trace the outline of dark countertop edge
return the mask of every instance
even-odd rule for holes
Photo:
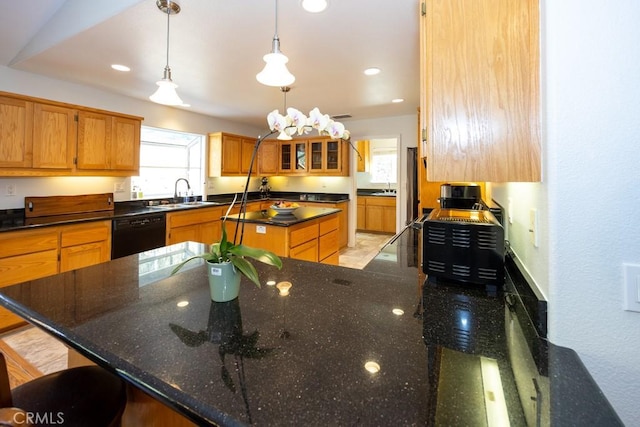
[[[14,231],[70,224],[108,220],[140,215],[145,215],[157,213],[165,213],[183,210],[190,210],[228,205],[232,202],[234,195],[209,195],[206,201],[215,203],[192,206],[181,206],[162,209],[152,208],[144,205],[150,200],[140,200],[116,202],[113,214],[107,215],[96,215],[95,217],[85,218],[64,219],[48,223],[36,224],[24,224],[24,209],[19,209],[15,208],[4,210],[4,216],[12,217],[19,222],[8,226],[0,226],[0,233]],[[299,194],[322,194],[329,197],[334,197],[336,200],[301,200],[308,202],[318,203],[337,204],[349,201],[348,195],[344,194],[310,193],[288,193],[290,198],[280,197],[272,197],[265,199],[260,197],[259,193],[249,193],[248,201],[252,202],[264,200],[283,200],[300,201]],[[0,220],[2,220],[3,211],[0,209]],[[277,224],[272,225],[287,225],[282,223]]]
[[[362,196],[383,197],[397,197],[397,189],[395,194],[373,194],[383,192],[386,190],[384,189],[357,189],[357,191],[356,195],[358,196]]]
[[[147,376],[134,366],[112,354],[113,361],[117,359],[117,364],[107,362],[104,358],[96,354],[83,344],[81,337],[71,334],[67,335],[57,330],[55,325],[50,328],[39,315],[14,302],[0,294],[0,305],[24,318],[30,323],[39,327],[92,361],[102,367],[180,413],[198,425],[207,425],[216,426],[220,425],[239,426],[244,424],[238,423],[226,414],[222,413],[213,414],[209,413],[204,416],[193,411],[178,403],[179,399],[190,400],[189,396],[176,389],[164,386],[161,382],[152,377]],[[137,378],[126,374],[127,371],[137,373]],[[174,394],[181,394],[180,399]],[[194,407],[199,406],[194,403]]]
[[[315,215],[305,218],[285,222],[273,221],[271,217],[269,220],[261,220],[243,219],[239,218],[240,214],[229,215],[226,219],[234,221],[257,224],[277,226],[280,227],[287,227],[298,224],[303,223],[315,219],[333,214],[339,213],[342,210],[333,208],[307,208],[310,209],[322,209],[323,211]]]
[[[336,203],[347,202],[350,200],[348,194],[338,193],[317,193],[295,192],[284,192],[272,191],[269,197],[262,197],[259,192],[252,192],[248,193],[248,201],[275,201],[279,200],[311,202],[318,203]],[[231,203],[236,193],[226,193],[228,194],[207,195],[207,201],[213,201],[227,204]],[[238,197],[237,204],[239,201],[240,197]],[[239,192],[237,196],[241,196]]]

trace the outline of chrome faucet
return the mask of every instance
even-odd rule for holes
[[[183,178],[178,178],[175,183],[174,188],[174,199],[177,199],[178,197],[177,187],[179,182],[181,180],[185,182],[187,186],[187,195],[188,193],[188,192],[191,188],[189,183],[187,179]]]

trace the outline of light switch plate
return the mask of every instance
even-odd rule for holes
[[[623,264],[624,276],[624,310],[631,311],[640,312],[640,265],[636,264],[627,264]]]

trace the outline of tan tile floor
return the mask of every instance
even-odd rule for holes
[[[68,351],[66,346],[45,332],[33,326],[29,326],[1,335],[0,340],[14,351],[14,357],[18,359],[19,364],[24,364],[35,369],[43,374],[54,372],[67,368],[67,359]],[[339,255],[339,266],[361,269],[372,259],[377,255],[380,250],[393,236],[389,234],[358,233],[356,235],[356,245],[351,248],[344,248]]]

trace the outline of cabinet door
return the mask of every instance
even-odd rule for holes
[[[278,161],[279,145],[277,140],[264,140],[259,148],[258,163],[258,172],[261,176],[270,175],[276,175],[278,172]]]
[[[198,241],[200,237],[200,226],[197,224],[172,228],[168,234],[167,245],[170,245],[187,241]]]
[[[141,120],[115,116],[112,119],[111,143],[110,152],[110,169],[114,170],[139,171],[140,138],[141,124]]]
[[[108,261],[110,258],[110,246],[108,241],[102,241],[61,248],[60,259],[60,271],[63,272],[77,269]]]
[[[33,105],[31,102],[7,97],[0,97],[0,167],[15,168],[27,168],[32,166],[32,147]]]
[[[382,231],[396,234],[396,206],[391,206],[389,207],[384,207],[383,212],[382,227]]]
[[[255,148],[256,140],[247,138],[241,138],[241,165],[240,172],[245,175],[248,173],[254,148]],[[256,157],[252,169],[252,176],[257,176],[258,162]]]
[[[37,103],[34,106],[33,152],[33,168],[62,169],[73,169],[77,137],[76,116],[76,110],[64,107]]]
[[[282,174],[291,174],[294,170],[294,144],[290,142],[279,141],[279,159],[278,172]]]
[[[357,172],[368,172],[369,168],[369,140],[358,140],[357,143],[357,150],[359,155],[357,158]]]
[[[309,165],[309,172],[314,173],[321,173],[325,171],[326,156],[325,151],[326,147],[324,141],[309,140],[309,150],[310,154]]]
[[[359,230],[366,230],[366,203],[364,198],[362,197],[358,197],[357,200],[357,227],[355,227]]]
[[[306,173],[308,169],[307,141],[303,141],[301,142],[294,142],[293,146],[294,152],[295,163],[293,168],[295,173]]]
[[[239,137],[231,135],[224,135],[222,138],[222,167],[221,165],[222,175],[241,175],[242,151],[242,139]]]
[[[426,12],[421,20],[424,38],[421,53],[426,58],[420,62],[427,69],[422,73],[425,80],[422,93],[425,122],[421,126],[427,135],[428,179],[432,181],[488,181],[495,182],[540,180],[539,67],[538,1],[488,0],[426,0]]]
[[[77,169],[105,170],[110,168],[109,160],[110,158],[110,142],[112,130],[111,116],[92,112],[80,111],[78,114],[78,137],[77,160]]]

